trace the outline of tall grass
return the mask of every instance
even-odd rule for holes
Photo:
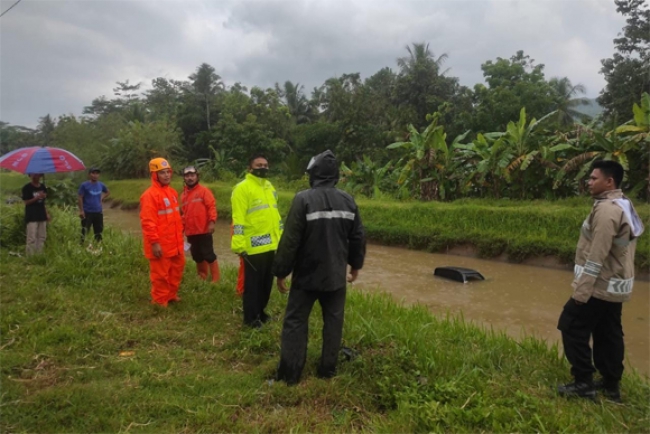
[[[321,345],[320,330],[322,323],[318,306],[311,318],[308,363],[301,383],[294,388],[271,380],[278,360],[281,321],[287,298],[274,291],[269,308],[275,320],[259,331],[241,327],[241,300],[235,296],[236,269],[224,266],[221,284],[213,285],[197,279],[189,260],[180,292],[183,301],[165,310],[149,304],[148,268],[138,239],[107,228],[101,254],[94,255],[78,245],[78,218],[71,212],[55,208],[44,255],[27,258],[12,255],[23,246],[4,245],[0,250],[0,378],[2,385],[0,431],[5,432],[356,432],[645,432],[649,425],[650,384],[635,373],[626,374],[623,383],[624,405],[558,398],[554,392],[555,384],[569,379],[567,363],[545,342],[530,338],[518,342],[504,335],[467,324],[458,316],[435,317],[422,306],[406,309],[388,297],[349,291],[343,344],[356,350],[360,356],[350,361],[341,360],[339,375],[328,381],[314,377]],[[0,229],[11,241],[21,229],[19,224],[3,218]],[[0,216],[10,212],[3,205]]]

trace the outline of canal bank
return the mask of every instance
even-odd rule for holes
[[[528,335],[533,335],[551,344],[559,342],[559,333],[556,329],[557,320],[564,304],[571,294],[572,271],[567,270],[487,260],[465,256],[437,254],[370,243],[368,247],[367,260],[358,280],[352,287],[363,292],[385,292],[406,305],[422,304],[437,315],[461,315],[466,320],[507,334],[518,339]],[[650,375],[650,290],[648,281],[637,280],[632,302],[625,304],[623,311],[623,324],[626,342],[626,365],[646,376]],[[456,266],[476,269],[486,277],[485,281],[463,284],[433,277],[433,270],[439,266]],[[139,237],[140,226],[137,212],[110,208],[105,210],[106,223]],[[238,266],[238,257],[230,252],[230,225],[221,220],[217,224],[214,238],[216,251],[222,265]]]

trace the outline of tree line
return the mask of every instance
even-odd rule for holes
[[[618,10],[628,21],[615,43],[617,49],[612,58],[603,60],[601,71],[608,82],[597,100],[605,112],[593,119],[580,108],[589,105],[584,86],[572,83],[568,77],[545,77],[544,67],[521,50],[506,59],[486,60],[481,66],[486,84],[465,87],[444,68],[448,54],[435,55],[428,43],[413,43],[396,62],[396,70],[386,67],[363,80],[358,72],[330,78],[308,94],[303,85],[290,81],[265,89],[237,84],[226,86],[214,67],[204,62],[184,80],[156,77],[145,91],[141,83],[117,82],[111,97],[99,96],[83,109],[83,116],[43,116],[36,130],[0,123],[0,152],[36,144],[63,147],[75,153],[88,164],[99,165],[117,179],[147,176],[146,160],[160,155],[181,163],[199,164],[206,176],[230,180],[240,175],[251,152],[263,152],[268,156],[276,174],[289,180],[301,178],[310,156],[331,148],[342,162],[343,186],[361,194],[448,200],[466,196],[527,198],[554,198],[572,195],[584,188],[581,182],[591,161],[598,158],[617,159],[628,169],[627,184],[637,196],[648,198],[648,98],[642,94],[649,91],[650,57],[650,12],[642,0],[615,0]]]

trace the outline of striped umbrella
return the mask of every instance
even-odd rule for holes
[[[0,157],[0,167],[25,174],[36,173],[55,173],[77,171],[86,169],[83,163],[78,157],[68,151],[60,148],[35,146],[16,149]]]

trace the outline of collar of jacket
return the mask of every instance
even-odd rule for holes
[[[268,182],[269,181],[265,178],[260,178],[256,176],[249,172],[249,173],[246,174],[246,179],[259,184],[260,186],[264,186],[266,182]]]
[[[338,177],[336,178],[326,178],[314,179],[311,183],[311,188],[331,188],[335,187],[338,182]]]
[[[616,190],[612,190],[606,191],[601,194],[597,196],[593,197],[593,199],[597,200],[614,199],[623,198],[624,196],[621,189],[614,189]]]
[[[199,182],[197,181],[192,187],[188,187],[185,183],[184,186],[184,191],[190,191],[195,189],[195,188],[199,186]]]

